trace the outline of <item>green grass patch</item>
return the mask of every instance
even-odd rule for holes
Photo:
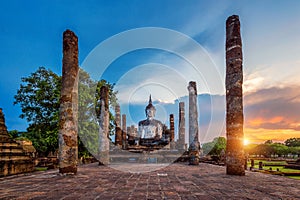
[[[271,167],[273,172],[269,172],[270,173],[276,174],[277,173],[273,171],[277,171],[277,168],[279,172],[288,173],[300,173],[300,170],[295,169],[291,169],[285,168],[281,165],[286,165],[288,164],[284,161],[262,161],[263,163],[263,165],[265,164],[273,165],[275,166],[263,166],[263,169],[264,170],[260,170],[260,172],[267,173],[268,173],[268,170],[270,170]],[[254,168],[257,169],[259,168],[259,164],[260,160],[255,160],[254,163]],[[286,177],[298,180],[300,180],[300,176],[286,176]],[[248,162],[248,167],[252,166],[251,165],[251,162]],[[276,166],[277,163],[280,166]],[[265,170],[267,171],[264,171]]]
[[[292,179],[300,180],[300,176],[285,176]]]
[[[46,171],[47,169],[47,167],[37,167],[36,166],[35,171]]]

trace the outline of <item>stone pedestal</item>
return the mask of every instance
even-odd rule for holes
[[[100,106],[99,126],[99,140],[98,155],[99,165],[104,165],[109,164],[109,138],[108,140],[109,132],[109,113],[108,94],[108,87],[103,85],[100,89],[100,102],[99,100]]]
[[[62,85],[60,101],[60,110],[59,133],[59,173],[68,173],[75,174],[77,173],[78,157],[78,144],[77,140],[78,130],[78,119],[77,115],[78,109],[78,72],[79,68],[78,63],[78,39],[76,35],[70,30],[66,30],[63,34],[63,57],[62,80]]]
[[[189,84],[188,88],[189,94],[189,144],[190,142],[189,149],[189,164],[192,165],[198,165],[200,156],[199,154],[200,148],[199,135],[198,130],[199,132],[198,125],[198,120],[197,101],[197,91],[196,82],[191,81]]]
[[[227,174],[232,175],[245,175],[245,160],[243,141],[244,136],[243,131],[243,124],[244,120],[243,113],[243,93],[242,91],[243,77],[242,60],[243,62],[242,51],[242,44],[240,32],[240,24],[239,17],[235,15],[228,17],[226,24],[226,132],[227,136],[226,157],[226,168]]]

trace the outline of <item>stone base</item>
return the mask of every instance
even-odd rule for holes
[[[189,165],[199,165],[199,151],[195,150],[190,150],[189,153]]]
[[[22,173],[33,172],[35,169],[34,159],[32,158],[30,153],[26,153],[22,146],[13,140],[9,140],[0,142],[0,176],[4,176],[18,174]]]
[[[36,169],[35,168],[33,160],[29,159],[27,160],[12,160],[0,161],[0,177],[5,176],[17,174],[32,172]]]
[[[235,175],[244,176],[245,174],[245,172],[244,165],[240,166],[230,165],[229,167],[227,164],[226,169],[226,174],[229,175]]]

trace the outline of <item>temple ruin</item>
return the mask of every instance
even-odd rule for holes
[[[2,113],[2,108],[0,108],[0,177],[10,175],[23,173],[32,172],[35,170],[34,166],[34,158],[30,152],[28,152],[18,143],[15,140],[11,139],[8,133],[7,128],[5,124],[5,120],[3,112]],[[30,143],[28,144],[32,146],[32,142],[28,142]],[[32,147],[34,151],[36,150]]]
[[[240,175],[245,175],[244,166],[243,135],[243,107],[242,86],[243,82],[242,59],[242,46],[240,32],[240,24],[238,16],[234,15],[227,19],[226,24],[226,118],[227,150],[226,154],[227,174]],[[169,128],[158,120],[154,119],[156,110],[153,104],[150,96],[148,104],[145,109],[146,119],[139,122],[137,128],[133,125],[127,127],[126,120],[126,115],[121,115],[120,107],[118,104],[115,109],[115,144],[120,149],[126,150],[130,152],[149,152],[161,149],[166,150],[175,148],[183,153],[186,149],[185,138],[185,113],[184,102],[179,102],[179,109],[178,140],[175,142],[175,132],[174,115],[170,113],[170,126]],[[59,151],[60,173],[77,173],[77,100],[78,96],[77,92],[78,56],[78,40],[75,34],[68,30],[64,32],[63,47],[63,81],[61,98],[60,119],[59,144]],[[188,107],[189,111],[188,122],[189,142],[188,157],[190,165],[199,165],[200,151],[197,100],[197,89],[196,82],[192,81],[188,83],[189,102]],[[109,156],[110,148],[108,136],[109,129],[108,98],[108,89],[104,87],[101,90],[100,104],[101,109],[99,121],[99,143],[98,156],[101,164],[107,164],[113,159]],[[159,159],[167,160],[170,154],[166,155]],[[157,155],[159,154],[152,154],[152,158]],[[120,151],[115,151],[120,155]]]

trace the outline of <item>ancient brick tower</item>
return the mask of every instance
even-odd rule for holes
[[[243,113],[243,91],[242,93],[243,76],[242,61],[243,63],[242,50],[242,44],[240,30],[240,23],[238,15],[233,15],[228,18],[226,22],[226,132],[227,136],[226,157],[226,170],[227,174],[234,175],[245,175],[244,161],[243,136],[244,138],[243,129],[243,124],[244,120]]]
[[[34,162],[33,157],[24,150],[21,145],[20,145],[15,141],[9,137],[5,123],[4,115],[2,111],[2,108],[0,108],[0,177],[10,175],[23,173],[30,172],[34,171]]]
[[[60,110],[59,133],[59,173],[67,173],[76,174],[77,170],[78,160],[78,144],[77,142],[78,128],[78,75],[79,66],[78,65],[78,39],[76,35],[70,30],[66,30],[63,34],[63,56],[62,79],[62,85],[60,101]]]

